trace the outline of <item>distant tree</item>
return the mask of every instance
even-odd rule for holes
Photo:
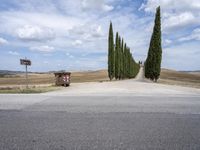
[[[151,80],[155,80],[157,82],[158,77],[159,79],[160,73],[161,64],[162,54],[161,37],[161,27],[160,10],[160,6],[156,9],[155,26],[154,24],[153,35],[152,33],[150,44],[147,58],[145,64],[145,76],[146,78],[150,78]]]
[[[113,31],[112,22],[110,22],[109,34],[108,41],[108,71],[109,79],[112,80],[114,78],[115,74],[115,64],[114,60],[115,62],[114,50],[114,46]]]

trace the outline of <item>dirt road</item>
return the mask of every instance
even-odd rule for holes
[[[185,87],[171,85],[167,85],[154,83],[144,78],[143,72],[143,68],[141,68],[136,79],[124,80],[120,81],[104,82],[94,82],[76,83],[72,83],[70,87],[64,88],[61,90],[42,94],[45,95],[70,95],[74,96],[83,95],[94,95],[94,96],[98,95],[107,96],[105,95],[117,96],[121,96],[125,95],[130,96],[166,96],[164,95],[171,96],[175,96],[200,95],[200,89]]]
[[[135,81],[146,81],[144,77],[144,68],[141,66],[137,76],[136,75]]]

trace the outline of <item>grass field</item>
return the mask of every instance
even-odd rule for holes
[[[10,75],[6,75],[2,77],[0,77],[0,93],[42,93],[59,89],[59,87],[54,86],[55,84],[55,78],[53,73],[49,73],[39,74],[32,73],[28,75],[29,89],[26,89],[26,85],[25,74]],[[100,70],[98,71],[76,72],[72,73],[71,77],[71,81],[72,83],[89,82],[100,82],[105,81],[110,79],[107,78],[107,74],[106,70]]]
[[[6,93],[10,94],[17,93],[23,93],[21,94],[25,93],[27,94],[38,93],[42,93],[46,92],[53,91],[61,89],[60,87],[52,86],[47,86],[39,87],[35,86],[31,86],[27,88],[23,87],[2,87],[0,88],[0,92],[1,94]]]
[[[48,73],[40,74],[30,73],[28,77],[30,88],[27,92],[25,89],[24,91],[26,82],[25,81],[25,75],[23,74],[11,75],[7,75],[3,77],[0,77],[0,93],[4,93],[8,92],[13,93],[24,93],[22,92],[29,93],[38,93],[45,92],[51,90],[56,90],[55,86],[54,85],[55,81],[54,74],[52,73]],[[186,86],[198,88],[200,88],[200,73],[195,72],[194,74],[192,73],[180,72],[172,70],[164,69],[162,69],[161,75],[159,80],[158,83],[167,84]],[[107,72],[106,70],[100,70],[98,71],[94,71],[76,72],[72,72],[71,79],[71,83],[90,82],[97,82],[108,81]]]
[[[72,72],[71,77],[71,81],[72,83],[85,82],[93,82],[97,81],[101,82],[102,81],[109,80],[107,76],[107,71],[105,70],[101,70],[97,71],[93,71],[77,72]],[[39,74],[32,73],[28,75],[28,81],[30,85],[37,85],[50,84],[54,84],[55,82],[55,77],[53,73],[49,73]],[[3,85],[26,85],[25,74],[18,74],[16,75],[9,75],[2,77],[0,77],[0,86]]]
[[[193,72],[195,73],[191,72],[187,73],[188,72],[180,72],[172,70],[164,69],[162,69],[162,70],[159,82],[160,83],[175,85],[178,85],[190,87],[200,88],[200,72]]]

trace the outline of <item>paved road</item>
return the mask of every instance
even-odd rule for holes
[[[200,150],[200,96],[183,96],[185,97],[175,96],[164,97],[156,96],[73,96],[31,95],[0,95],[0,149],[5,150],[66,150],[74,150],[78,149],[83,150],[91,150],[95,149],[100,150],[104,149],[107,150],[113,149],[148,150],[172,149],[181,150]]]
[[[115,150],[193,150],[200,150],[200,89],[188,88],[150,83],[143,82],[138,82],[138,80],[121,81],[100,83],[95,83],[73,84],[68,88],[59,91],[42,94],[15,95],[3,94],[0,95],[0,150]]]

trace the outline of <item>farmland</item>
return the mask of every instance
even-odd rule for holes
[[[161,78],[158,82],[158,83],[167,84],[177,85],[193,87],[198,88],[200,88],[200,73],[198,72],[192,73],[191,71],[190,73],[184,72],[180,72],[173,70],[166,69],[162,69],[160,78]],[[72,83],[91,82],[98,82],[109,81],[106,70],[100,70],[96,71],[92,71],[76,72],[72,72],[71,81]],[[38,87],[50,86],[54,85],[55,80],[54,75],[53,73],[30,73],[28,78],[30,86],[40,86]],[[2,77],[0,77],[0,87],[13,87],[24,86],[26,82],[25,81],[25,74],[21,73],[20,74],[8,75],[6,75]]]

